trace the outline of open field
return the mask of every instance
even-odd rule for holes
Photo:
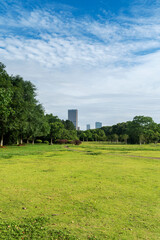
[[[121,239],[125,240],[140,239],[155,240],[160,239],[160,145],[110,145],[103,143],[84,143],[79,146],[74,146],[70,145],[68,148],[63,145],[55,145],[51,146],[42,144],[33,145],[28,145],[21,147],[11,146],[0,150],[0,239],[88,239]]]

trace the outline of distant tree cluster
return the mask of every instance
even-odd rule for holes
[[[134,117],[133,121],[131,121],[120,123],[117,124],[112,126],[105,126],[100,129],[89,130],[83,131],[78,131],[78,136],[81,141],[105,141],[118,143],[119,142],[135,144],[153,143],[157,143],[160,139],[160,124],[155,123],[151,117],[139,116],[135,116],[137,117]]]
[[[156,124],[151,117],[139,116],[134,117],[133,121],[124,122],[111,126],[106,126],[99,129],[94,129],[83,131],[76,131],[76,130],[72,122],[68,120],[60,120],[58,117],[51,114],[45,114],[44,107],[36,100],[36,87],[29,81],[24,81],[21,76],[9,76],[5,69],[4,65],[0,62],[0,147],[4,144],[20,144],[32,142],[34,144],[35,141],[40,143],[41,142],[53,144],[54,143],[71,143],[80,144],[79,140],[84,141],[105,141],[118,143],[119,142],[136,144],[137,143],[141,144],[146,143],[157,143],[160,139],[160,124]]]

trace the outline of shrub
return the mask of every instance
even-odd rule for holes
[[[70,142],[71,144],[80,145],[82,142],[79,140],[74,140]]]
[[[75,145],[80,145],[82,142],[79,140],[75,140]]]
[[[37,138],[36,143],[42,143],[42,140],[38,139]]]
[[[68,140],[66,139],[58,139],[57,138],[56,143],[61,144],[67,144],[68,142]]]
[[[49,141],[45,140],[44,142],[45,144],[49,144]]]
[[[80,145],[82,142],[79,140],[73,140],[61,139],[57,139],[56,142],[58,144],[71,144]]]

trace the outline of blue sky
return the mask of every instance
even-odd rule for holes
[[[67,109],[76,108],[79,110],[79,124],[82,129],[85,129],[86,124],[90,123],[93,129],[95,121],[100,121],[105,125],[111,125],[120,122],[130,120],[137,115],[142,115],[151,116],[156,122],[160,123],[160,83],[159,79],[160,73],[160,69],[159,65],[160,59],[160,5],[159,1],[144,0],[134,1],[119,0],[79,1],[71,0],[56,1],[43,0],[31,1],[1,0],[0,13],[0,61],[4,63],[7,67],[8,72],[15,75],[19,74],[26,80],[32,81],[37,87],[38,98],[45,108],[47,113],[52,113],[63,119],[67,119]]]

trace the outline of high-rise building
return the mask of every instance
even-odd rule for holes
[[[97,128],[101,128],[102,127],[102,123],[100,122],[96,122],[95,125],[96,130]]]
[[[86,127],[87,130],[90,130],[90,124],[87,124]]]
[[[77,131],[78,129],[78,110],[76,109],[72,109],[68,110],[68,120],[70,120],[74,125]]]

